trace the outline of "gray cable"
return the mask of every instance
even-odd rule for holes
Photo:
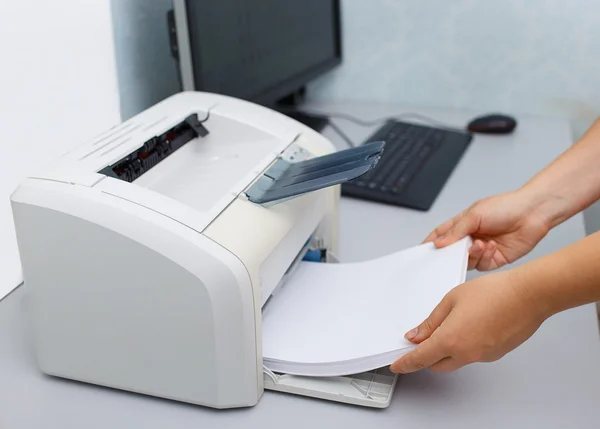
[[[324,116],[330,118],[334,118],[346,120],[354,123],[360,126],[369,127],[380,125],[391,120],[396,120],[400,121],[404,119],[418,119],[438,128],[456,132],[460,132],[467,133],[465,129],[454,126],[448,124],[418,113],[410,112],[385,117],[374,120],[365,120],[348,114],[335,112],[312,112],[301,110],[296,110],[297,112],[311,115]]]

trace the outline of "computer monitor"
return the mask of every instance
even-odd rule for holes
[[[169,17],[172,46],[179,65],[182,89],[204,91],[227,95],[275,108],[280,109],[315,128],[321,127],[314,119],[295,114],[289,109],[302,99],[307,83],[341,63],[342,56],[341,45],[340,0],[174,0],[172,12]]]

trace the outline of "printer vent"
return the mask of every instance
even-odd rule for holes
[[[195,138],[207,136],[208,132],[196,114],[192,114],[184,120],[167,131],[146,141],[142,146],[113,164],[102,169],[99,173],[131,183],[186,144]],[[131,138],[127,132],[123,132],[115,139],[111,139],[106,145],[101,145],[87,156],[104,149],[102,156],[123,145]],[[128,128],[131,131],[140,126]],[[110,148],[105,147],[112,143]]]
[[[121,137],[125,135],[129,134],[139,128],[141,124],[137,124],[133,122],[127,122],[115,127],[114,127],[106,133],[100,136],[95,140],[91,144],[92,147],[96,147],[99,145],[105,146],[107,143],[109,144],[113,141],[117,140]]]
[[[129,124],[129,126],[118,129],[106,136],[93,142],[92,145],[92,150],[83,156],[79,158],[80,161],[84,160],[93,155],[99,152],[103,155],[122,145],[131,139],[131,134],[141,127],[141,124]]]
[[[155,126],[168,119],[168,115],[163,117],[146,126],[141,128],[144,124],[140,123],[128,122],[114,128],[91,143],[91,150],[87,153],[79,158],[80,161],[88,158],[93,155],[98,154],[104,156],[117,149],[126,143],[131,140],[133,134],[137,131],[147,131]]]
[[[164,121],[168,119],[168,116],[163,116],[163,117],[150,124],[146,126],[143,130],[146,131],[150,129]]]

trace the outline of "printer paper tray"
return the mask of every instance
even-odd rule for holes
[[[385,142],[378,141],[368,143],[360,146],[297,162],[292,162],[282,159],[277,161],[245,192],[250,201],[259,204],[267,204],[275,202],[281,202],[293,197],[313,191],[343,183],[358,178],[376,166],[384,150]]]
[[[349,376],[335,377],[306,377],[276,373],[264,368],[264,383],[265,389],[334,401],[357,405],[378,408],[386,408],[390,403],[399,376],[392,373],[386,368]]]

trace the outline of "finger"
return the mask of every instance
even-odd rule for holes
[[[491,241],[485,244],[485,249],[481,258],[478,264],[477,269],[481,271],[487,271],[491,270],[495,268],[494,255],[496,252],[497,247],[495,241]]]
[[[428,317],[417,327],[406,333],[405,338],[413,343],[418,344],[429,338],[433,333],[442,323],[446,318],[452,309],[453,305],[448,298],[444,298],[434,309]]]
[[[429,367],[430,370],[436,372],[451,372],[455,371],[465,365],[452,357],[447,357],[434,364]]]
[[[425,239],[422,243],[432,242],[434,241],[444,234],[455,224],[458,219],[458,216],[445,222],[433,230]]]
[[[509,261],[499,250],[497,244],[496,245],[496,251],[494,254],[493,260],[494,264],[495,267],[499,268],[509,263]]]
[[[434,243],[438,248],[447,246],[459,240],[476,232],[479,228],[480,218],[470,210],[458,219],[456,223],[444,234],[436,239]]]
[[[480,260],[483,255],[485,249],[485,245],[483,241],[479,240],[475,240],[473,244],[470,249],[469,254],[468,269],[471,270],[478,266]]]
[[[391,372],[403,374],[414,372],[426,368],[447,357],[448,355],[444,347],[441,346],[441,342],[435,338],[430,338],[419,345],[412,351],[406,354],[393,363],[390,367]]]

